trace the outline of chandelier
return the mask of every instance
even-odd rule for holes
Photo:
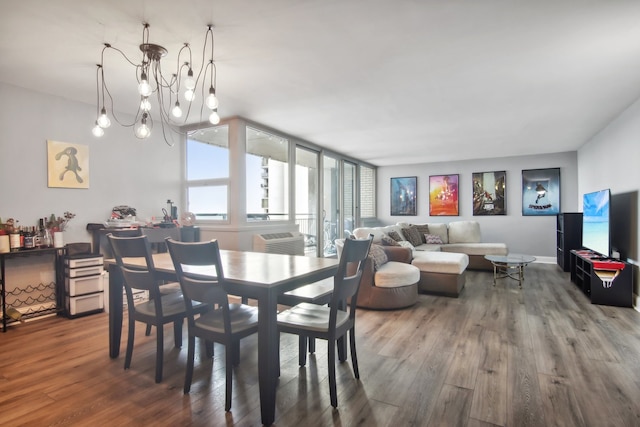
[[[185,42],[178,54],[176,72],[163,74],[161,60],[169,52],[163,46],[149,42],[149,23],[143,23],[142,42],[139,47],[143,57],[139,63],[133,61],[121,50],[105,42],[101,55],[101,62],[97,65],[96,82],[97,104],[97,117],[92,132],[94,136],[101,137],[111,124],[111,118],[123,127],[132,127],[137,138],[144,139],[149,137],[154,125],[152,113],[152,99],[156,98],[158,111],[154,116],[159,118],[164,140],[170,146],[175,145],[169,141],[171,132],[182,133],[180,127],[186,124],[193,107],[197,109],[194,103],[200,94],[200,123],[206,113],[212,125],[218,124],[220,120],[217,110],[216,83],[217,71],[213,60],[214,46],[212,25],[208,25],[202,50],[202,62],[199,71],[194,76],[191,47]],[[105,79],[105,51],[117,51],[125,60],[135,68],[138,93],[140,98],[133,123],[128,123],[118,118],[115,112],[114,101]],[[209,59],[205,60],[206,52],[210,52]]]

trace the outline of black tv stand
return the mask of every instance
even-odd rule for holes
[[[571,250],[570,264],[571,277],[571,281],[588,296],[593,304],[627,307],[632,307],[633,303],[633,270],[631,264],[610,258],[589,250]],[[605,287],[601,279],[596,273],[597,267],[601,267],[603,262],[619,263],[624,264],[624,268],[620,270],[618,275],[614,280],[610,288]]]

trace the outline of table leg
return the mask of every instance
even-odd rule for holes
[[[493,286],[496,286],[497,270],[497,265],[495,264],[493,264],[493,270],[494,268],[493,275]]]
[[[260,399],[262,423],[267,426],[273,424],[275,417],[276,395],[277,382],[279,367],[278,368],[279,359],[278,355],[279,349],[279,344],[277,322],[277,292],[269,290],[264,296],[258,299],[259,317],[258,324],[258,358]]]
[[[117,358],[119,354],[122,328],[123,314],[123,276],[118,266],[110,263],[109,268],[109,350],[111,358]]]

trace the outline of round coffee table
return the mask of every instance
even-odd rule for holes
[[[496,280],[502,278],[510,278],[519,281],[519,287],[522,288],[522,283],[524,280],[524,267],[536,260],[534,256],[519,254],[509,254],[505,256],[499,255],[486,255],[484,258],[491,262],[494,268],[494,276],[493,285],[496,286]]]

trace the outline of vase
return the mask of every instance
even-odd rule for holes
[[[64,239],[63,232],[61,231],[57,231],[53,233],[53,246],[56,248],[60,248],[64,247]]]

